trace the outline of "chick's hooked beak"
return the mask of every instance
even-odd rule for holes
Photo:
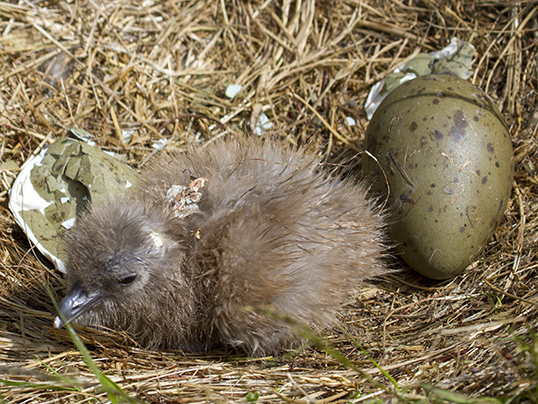
[[[62,301],[59,307],[59,314],[54,321],[54,328],[58,329],[62,327],[67,323],[69,323],[81,315],[89,310],[102,300],[105,294],[99,293],[89,295],[85,292],[80,283],[76,283],[66,297]]]

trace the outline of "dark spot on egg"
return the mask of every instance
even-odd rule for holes
[[[457,110],[454,115],[453,121],[453,125],[450,129],[449,133],[452,138],[456,143],[465,137],[468,124],[463,114],[462,110]]]
[[[484,177],[483,177],[481,181],[483,183],[481,184],[486,184],[486,183],[488,179],[488,177],[486,176]]]

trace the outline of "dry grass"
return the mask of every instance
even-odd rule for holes
[[[423,383],[471,397],[504,396],[511,402],[537,401],[538,338],[528,334],[537,328],[538,282],[535,254],[538,244],[537,153],[538,3],[534,1],[393,0],[261,1],[104,1],[73,0],[0,3],[0,131],[0,163],[12,160],[20,166],[29,156],[73,126],[88,130],[100,146],[124,154],[129,163],[138,168],[154,151],[152,143],[167,138],[167,148],[182,148],[191,143],[203,144],[221,136],[253,136],[252,129],[263,110],[274,123],[273,134],[284,142],[307,147],[329,158],[360,149],[367,121],[362,107],[369,87],[415,52],[441,49],[454,36],[472,43],[477,49],[473,80],[496,100],[510,127],[516,154],[514,191],[505,219],[479,260],[456,279],[443,282],[428,281],[408,270],[382,278],[348,304],[341,317],[346,329],[399,385],[399,393],[343,332],[328,337],[328,341],[374,380],[368,380],[318,349],[310,348],[282,358],[246,359],[229,352],[198,355],[141,350],[125,336],[89,330],[79,332],[97,366],[130,395],[149,402],[229,402],[251,400],[297,402],[399,401],[407,402],[463,399],[425,388]],[[7,192],[18,170],[0,164],[0,329],[1,397],[11,403],[107,401],[65,330],[57,331],[51,327],[54,309],[44,285],[50,285],[57,299],[63,295],[64,279],[30,247],[7,209]],[[241,95],[232,100],[223,95],[228,84],[243,84]],[[346,126],[345,116],[356,118],[357,126]],[[124,141],[122,131],[132,131],[131,140]],[[403,269],[404,263],[395,260],[392,265]]]

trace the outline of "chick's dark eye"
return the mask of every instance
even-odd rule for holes
[[[120,279],[120,283],[122,286],[126,286],[131,284],[135,281],[136,277],[136,275],[134,274],[130,274]]]

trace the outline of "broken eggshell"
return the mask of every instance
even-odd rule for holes
[[[464,79],[468,79],[472,74],[472,64],[475,48],[471,45],[457,38],[453,37],[448,45],[440,51],[418,54],[403,65],[398,67],[392,72],[388,74],[384,80],[377,83],[372,87],[367,97],[365,105],[365,111],[369,120],[371,119],[376,109],[387,95],[398,86],[419,76],[430,74],[434,74],[447,73],[455,75]]]
[[[139,174],[107,153],[80,141],[66,138],[59,138],[46,149],[31,158],[24,164],[11,189],[9,205],[16,221],[23,230],[32,244],[60,270],[65,271],[64,263],[66,253],[61,236],[63,232],[73,226],[77,214],[88,201],[97,202],[112,195],[121,193],[138,181]]]
[[[508,129],[499,110],[487,95],[471,83],[455,76],[444,74],[422,76],[403,84],[391,92],[378,108],[368,127],[365,140],[367,149],[375,158],[363,158],[363,165],[367,176],[375,178],[374,192],[381,194],[395,217],[390,233],[403,259],[417,272],[434,279],[447,279],[459,274],[474,261],[497,227],[507,206],[511,191],[513,176],[513,151]]]

